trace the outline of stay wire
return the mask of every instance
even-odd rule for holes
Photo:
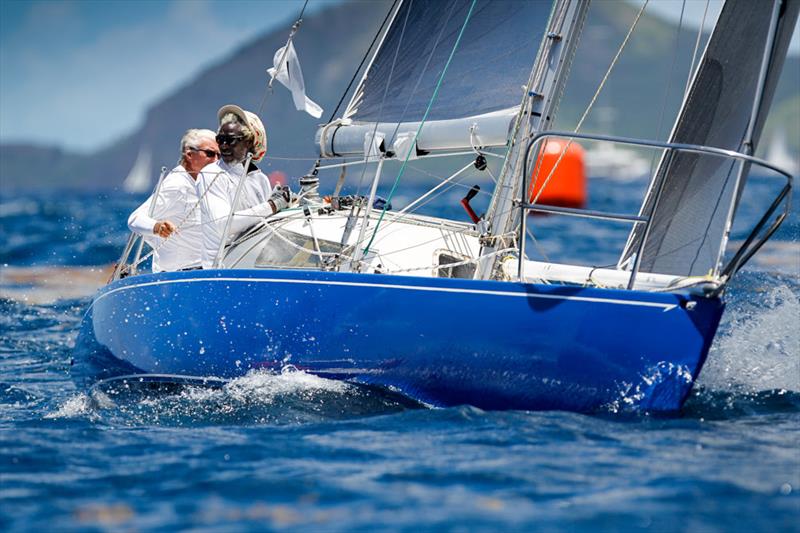
[[[683,0],[678,26],[675,33],[675,47],[664,93],[664,95],[655,138],[660,139],[663,124],[670,91],[672,87],[676,64],[680,46],[680,35],[683,29],[684,16],[686,4],[686,0]]]
[[[398,57],[402,46],[409,15],[411,11],[411,6],[406,11],[397,47],[395,51],[379,109],[378,116],[382,115],[384,105],[388,95],[389,86],[390,87]],[[356,191],[356,195],[360,194],[366,172],[367,165],[364,165],[361,173]],[[376,122],[372,132],[372,142],[374,145],[374,140],[380,122]],[[365,154],[365,159],[369,158],[371,154],[372,143]],[[351,212],[355,212],[355,203]]]
[[[684,91],[684,97],[688,93],[691,82],[694,69],[697,60],[697,56],[701,39],[704,29],[710,2],[710,0],[706,0],[703,16],[699,27],[691,62]]]

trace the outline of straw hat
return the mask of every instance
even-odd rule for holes
[[[218,119],[221,120],[227,113],[232,113],[240,118],[254,134],[253,145],[253,157],[252,161],[257,162],[263,158],[267,150],[267,137],[264,125],[258,116],[235,105],[229,104],[220,108],[218,112]]]

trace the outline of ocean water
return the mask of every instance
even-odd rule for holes
[[[727,295],[728,309],[700,380],[680,415],[662,417],[611,411],[589,415],[560,412],[487,412],[468,406],[438,409],[287,368],[282,374],[254,373],[221,386],[189,388],[80,390],[70,380],[70,362],[77,326],[106,265],[115,260],[126,238],[125,219],[140,199],[117,195],[50,194],[0,198],[0,463],[0,531],[138,531],[142,530],[407,531],[800,531],[800,224],[794,212],[774,240],[733,282]],[[597,265],[609,260],[608,243],[624,240],[625,230],[597,225],[570,226],[553,216],[531,222],[544,254],[587,257]],[[634,210],[641,185],[592,180],[592,207],[621,211]],[[772,189],[757,182],[742,206],[742,224],[756,220]],[[451,191],[445,212],[458,216],[459,191]],[[745,231],[737,228],[733,239],[743,239]]]

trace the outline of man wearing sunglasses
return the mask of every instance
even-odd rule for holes
[[[204,167],[198,179],[198,191],[201,197],[201,220],[203,231],[202,268],[212,268],[220,245],[228,218],[236,200],[235,212],[226,238],[230,239],[263,218],[268,217],[287,207],[291,198],[288,188],[278,186],[273,190],[266,175],[254,164],[263,158],[267,149],[267,139],[264,127],[258,116],[235,105],[225,105],[217,112],[220,124],[216,139],[220,149],[221,159]],[[248,154],[253,154],[246,172],[244,167]],[[237,201],[236,193],[241,182],[242,187]]]
[[[128,223],[129,229],[143,236],[150,246],[155,250],[152,263],[153,272],[176,270],[199,267],[201,263],[202,233],[200,222],[200,211],[197,205],[199,198],[196,183],[197,177],[201,169],[220,158],[214,131],[206,129],[189,129],[181,139],[181,157],[178,165],[164,177],[155,199],[152,195],[129,216]]]

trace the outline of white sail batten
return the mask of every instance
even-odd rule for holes
[[[322,157],[363,154],[366,134],[376,131],[385,135],[387,151],[393,151],[396,138],[414,134],[428,112],[416,148],[422,152],[442,150],[468,149],[474,146],[501,146],[507,143],[509,128],[523,95],[523,91],[550,14],[553,0],[476,0],[474,7],[472,0],[442,0],[435,2],[405,0],[397,9],[387,30],[341,120],[324,126],[317,131],[316,140]],[[472,7],[472,11],[458,47],[453,47]],[[440,80],[440,74],[447,63],[447,76]],[[429,106],[436,91],[436,100]]]

